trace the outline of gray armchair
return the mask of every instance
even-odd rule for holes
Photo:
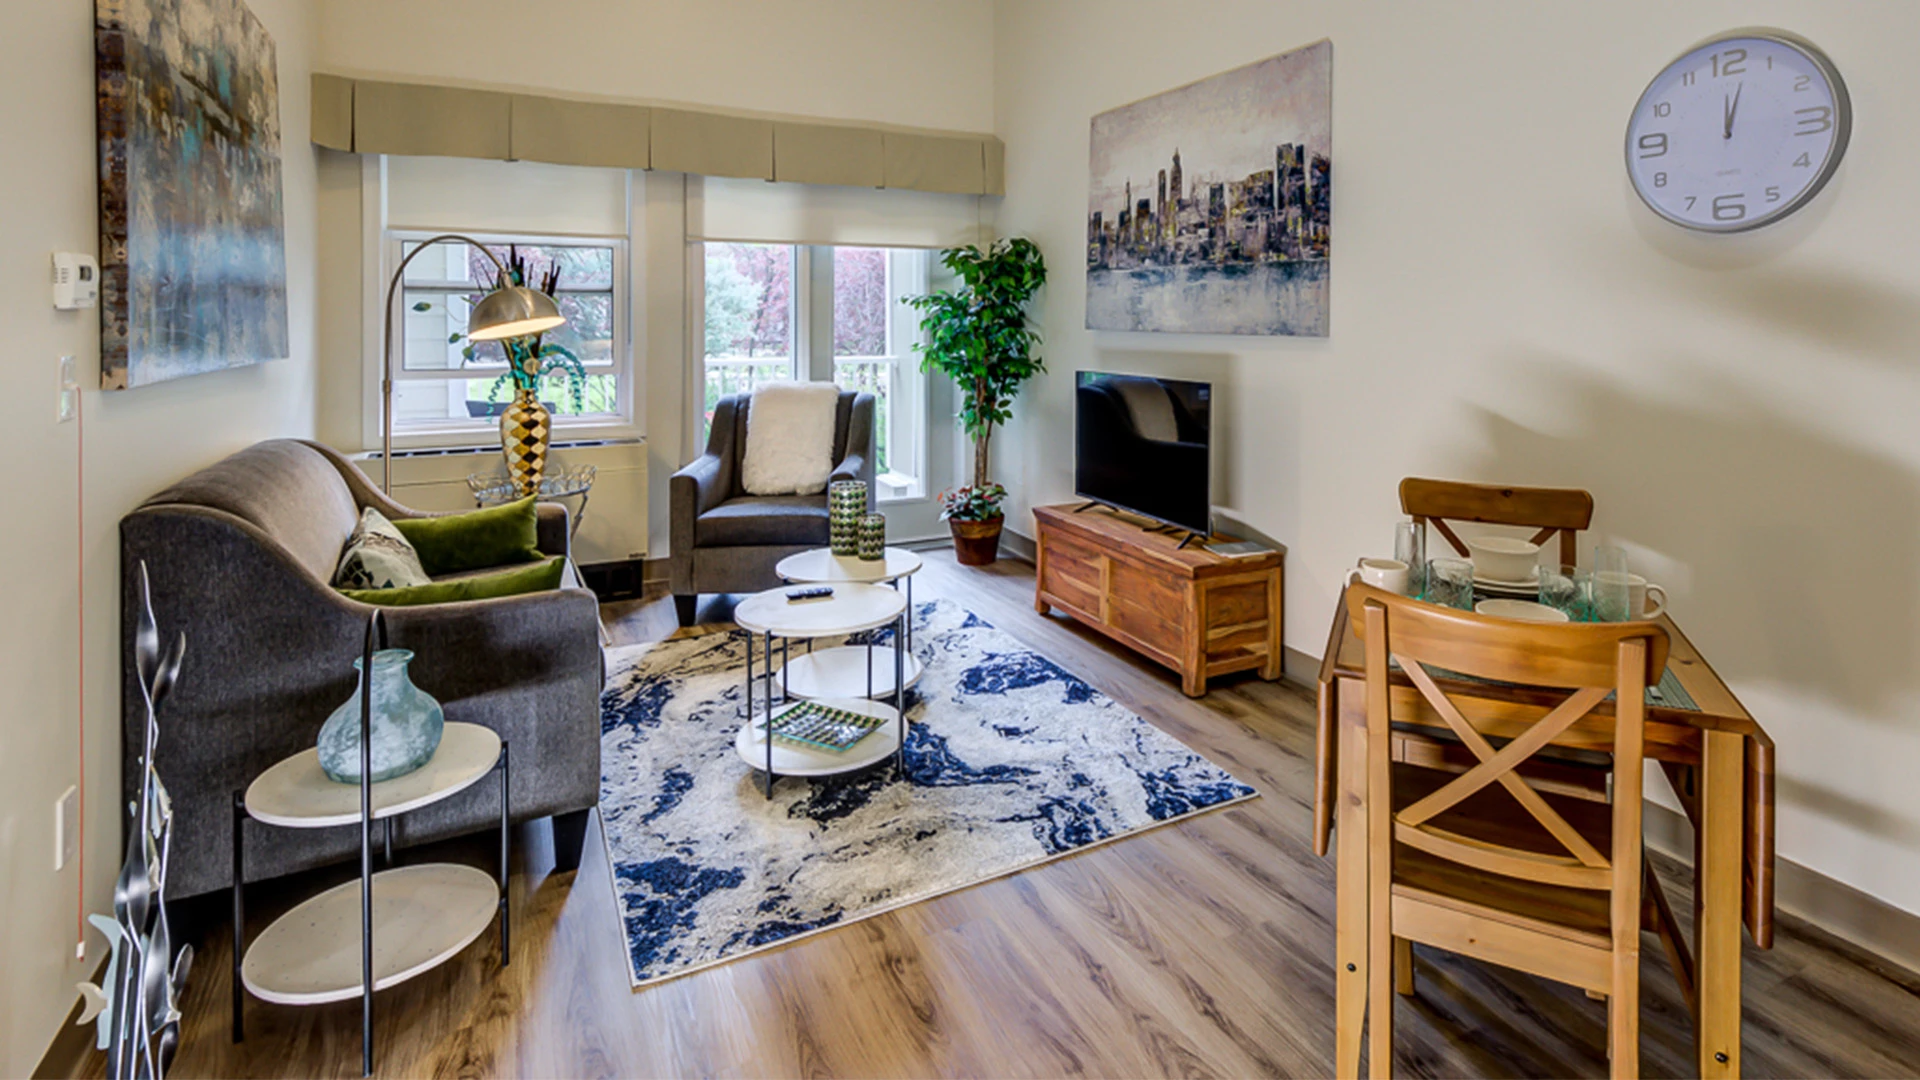
[[[751,395],[743,394],[722,397],[716,405],[706,452],[670,478],[671,507],[669,577],[681,626],[692,625],[698,594],[762,591],[780,584],[774,568],[782,558],[830,542],[826,494],[753,496],[741,488],[740,469],[745,453]],[[842,391],[838,399],[833,452],[835,464],[830,480],[859,479],[867,482],[871,506],[874,480],[874,399],[871,394]]]
[[[247,448],[156,495],[121,520],[124,657],[130,657],[138,607],[136,566],[144,559],[150,570],[154,610],[164,638],[184,630],[188,645],[180,680],[162,710],[156,762],[177,814],[168,891],[176,899],[227,887],[231,876],[232,798],[269,766],[315,743],[320,724],[353,690],[370,609],[329,587],[343,545],[366,505],[392,518],[425,516],[389,500],[340,454],[317,444],[279,439]],[[442,702],[447,720],[489,726],[511,745],[511,816],[516,822],[554,816],[556,859],[563,870],[577,864],[589,811],[597,802],[600,780],[599,694],[603,676],[596,598],[581,588],[486,600],[387,608],[389,645],[413,650],[412,681]],[[271,830],[248,824],[247,880],[258,880],[350,858],[359,851],[356,829]],[[394,821],[394,843],[401,846],[498,826],[498,786],[490,781]],[[145,711],[131,659],[123,661],[123,786],[134,799]],[[538,546],[547,554],[568,554],[568,513],[558,504],[539,505]]]

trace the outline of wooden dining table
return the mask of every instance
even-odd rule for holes
[[[1648,689],[1645,756],[1660,763],[1694,829],[1693,891],[1694,937],[1690,971],[1676,970],[1693,1011],[1701,1077],[1731,1077],[1740,1075],[1741,929],[1743,922],[1758,947],[1771,949],[1773,933],[1774,744],[1676,624],[1664,614],[1656,620],[1671,638],[1668,670],[1658,686]],[[1341,1030],[1358,1031],[1365,1008],[1368,961],[1392,962],[1367,956],[1366,726],[1366,649],[1349,623],[1344,594],[1335,613],[1319,677],[1314,841],[1316,853],[1324,857],[1337,834],[1336,1002]],[[1555,695],[1533,688],[1437,676],[1436,681],[1466,710],[1471,701],[1490,716],[1519,705],[1552,705]],[[1396,730],[1408,724],[1448,731],[1440,717],[1419,706],[1416,687],[1398,670],[1391,673]],[[1336,1074],[1358,1076],[1360,1041],[1336,1049]]]

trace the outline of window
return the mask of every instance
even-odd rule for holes
[[[798,378],[834,382],[842,387],[876,396],[876,497],[882,501],[924,498],[927,487],[927,387],[912,346],[919,339],[918,316],[903,298],[927,291],[929,254],[919,249],[704,241],[691,245],[702,294],[696,306],[703,313],[700,444],[705,446],[714,409],[722,396],[746,392],[763,382]]]
[[[499,342],[468,342],[465,337],[469,308],[493,287],[497,271],[492,261],[466,244],[445,241],[423,251],[407,265],[396,314],[394,428],[397,434],[435,435],[491,432],[514,393],[503,348]],[[528,280],[536,283],[553,267],[560,269],[554,296],[568,323],[543,335],[543,345],[555,346],[578,360],[582,380],[558,365],[542,379],[538,396],[554,415],[556,428],[622,424],[631,421],[630,354],[627,325],[627,248],[625,240],[522,236],[476,236],[503,263],[513,254],[525,262]],[[389,231],[389,267],[416,251],[428,234]]]
[[[833,380],[843,388],[872,393],[876,399],[876,480],[881,500],[917,498],[925,494],[925,420],[927,413],[924,382],[912,344],[918,339],[918,318],[903,299],[927,291],[926,252],[854,247],[830,247],[833,271],[832,322]]]
[[[715,406],[722,396],[750,391],[759,383],[795,378],[795,291],[797,252],[792,245],[780,245],[708,242],[704,246],[704,400],[700,442],[704,445]]]

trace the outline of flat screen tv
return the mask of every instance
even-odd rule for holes
[[[1210,383],[1081,370],[1077,373],[1075,489],[1078,496],[1204,536],[1210,534]]]

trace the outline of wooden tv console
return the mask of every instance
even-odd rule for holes
[[[1185,695],[1204,695],[1209,677],[1255,668],[1266,681],[1280,678],[1283,668],[1284,548],[1248,556],[1226,557],[1193,545],[1180,549],[1178,538],[1152,531],[1138,520],[1100,506],[1077,512],[1073,504],[1036,507],[1036,608],[1043,616],[1055,607],[1117,641],[1179,672]]]

